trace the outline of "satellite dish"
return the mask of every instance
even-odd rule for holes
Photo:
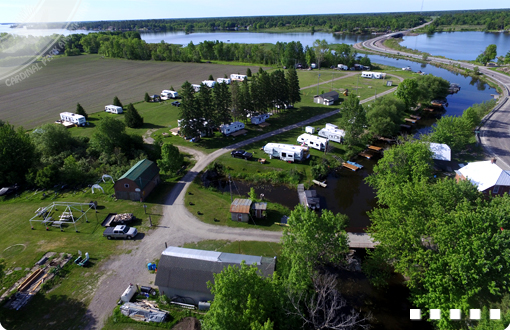
[[[136,188],[135,190],[136,192],[140,192],[141,191],[140,188]]]

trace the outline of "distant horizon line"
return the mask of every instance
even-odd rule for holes
[[[301,16],[324,16],[347,15],[363,15],[386,14],[416,13],[427,14],[425,13],[448,12],[470,12],[482,11],[505,10],[510,10],[510,7],[506,8],[477,9],[444,10],[415,11],[407,11],[397,12],[393,11],[387,12],[378,12],[356,13],[337,13],[315,14],[309,14],[277,15],[266,15],[244,16],[222,16],[200,17],[172,18],[147,18],[125,19],[117,19],[95,20],[88,20],[65,22],[4,22],[0,22],[0,25],[19,24],[36,24],[75,23],[107,22],[137,21],[154,20],[183,20],[190,19],[194,20],[207,19],[220,19],[233,18],[266,17],[278,17]]]

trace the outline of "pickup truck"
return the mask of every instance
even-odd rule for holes
[[[125,238],[130,239],[134,238],[137,234],[138,233],[136,228],[130,227],[123,225],[117,225],[119,226],[111,227],[107,227],[103,233],[103,236],[107,237],[109,240],[117,238]]]

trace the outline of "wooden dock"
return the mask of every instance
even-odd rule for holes
[[[408,118],[403,119],[407,122],[414,124],[416,123],[416,120],[414,119]]]
[[[421,117],[416,115],[409,115],[410,118],[417,120],[417,121],[421,119]]]
[[[423,110],[431,112],[434,112],[436,110],[434,108],[430,107],[425,107]]]
[[[327,184],[325,182],[321,182],[317,180],[312,180],[313,183],[320,186],[325,188],[326,186],[327,188]]]
[[[369,234],[367,233],[354,233],[348,232],[349,246],[351,248],[366,248],[373,249],[378,243],[373,241]]]
[[[342,166],[343,166],[353,171],[357,171],[359,169],[358,167],[344,162],[343,164],[342,162]]]
[[[383,148],[376,146],[371,145],[367,147],[369,148],[368,149],[374,150],[374,151],[378,152],[382,150]]]
[[[365,151],[361,152],[360,151],[359,155],[368,159],[371,159],[374,155],[371,153],[369,153]]]
[[[303,184],[298,184],[297,188],[299,200],[301,205],[305,207],[307,207],[305,191],[304,186]]]

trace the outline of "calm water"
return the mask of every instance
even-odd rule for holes
[[[502,33],[490,33],[469,31],[471,32],[447,32],[435,33],[431,35],[421,34],[417,36],[406,36],[400,45],[426,52],[432,55],[440,55],[457,60],[475,60],[477,56],[483,52],[489,44],[497,44],[498,56],[504,56],[510,49],[510,33],[506,32]]]
[[[55,29],[34,29],[14,28],[10,28],[10,25],[0,25],[0,33],[7,33],[26,36],[49,36],[54,34],[58,34],[66,36],[73,34],[87,34],[95,31],[79,30]]]
[[[149,43],[160,43],[163,39],[166,43],[187,45],[190,42],[197,44],[206,40],[211,41],[218,41],[234,43],[245,43],[249,44],[262,43],[270,43],[298,41],[302,43],[303,47],[308,46],[312,46],[314,41],[318,39],[324,39],[329,43],[339,43],[354,44],[372,38],[372,35],[337,34],[317,32],[313,34],[309,33],[272,33],[258,32],[236,31],[224,32],[226,31],[210,32],[199,32],[188,34],[180,31],[178,32],[168,32],[146,33],[142,33],[142,39]]]

